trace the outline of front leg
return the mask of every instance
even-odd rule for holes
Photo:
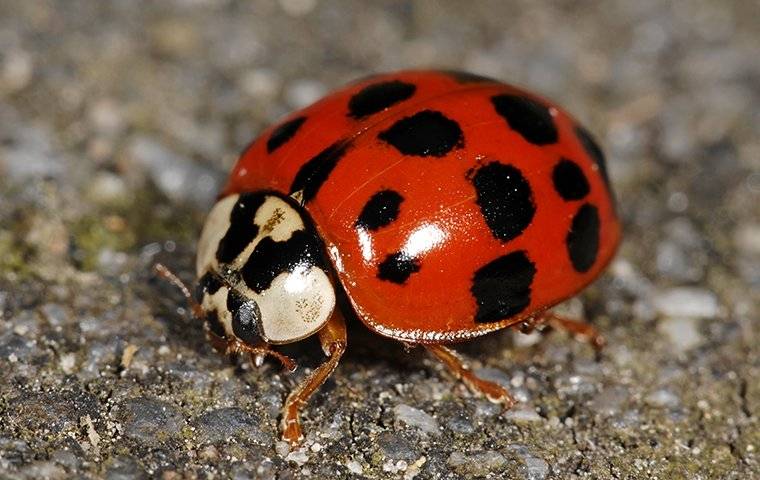
[[[340,312],[336,309],[331,318],[319,332],[319,339],[324,353],[328,356],[327,360],[318,367],[299,385],[289,394],[283,407],[281,426],[283,439],[295,447],[303,438],[299,417],[300,410],[313,394],[326,380],[332,374],[345,350],[347,342],[347,334],[345,322]]]

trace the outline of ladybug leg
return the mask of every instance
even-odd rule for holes
[[[604,338],[594,326],[588,323],[558,315],[550,311],[545,311],[523,323],[520,328],[523,333],[529,333],[538,326],[545,323],[557,329],[564,330],[580,340],[590,343],[598,352],[603,348],[606,342]]]
[[[460,379],[475,393],[484,395],[487,399],[495,403],[502,403],[508,409],[512,407],[516,402],[508,390],[499,385],[494,382],[482,379],[475,375],[467,364],[466,365],[454,350],[442,345],[423,345],[427,350],[445,365],[456,378]]]
[[[299,413],[302,407],[312,395],[326,380],[336,368],[341,357],[345,350],[347,342],[347,334],[345,322],[340,312],[336,310],[326,324],[319,332],[319,339],[323,350],[328,359],[317,368],[299,385],[290,393],[284,404],[281,425],[283,439],[293,445],[297,445],[303,438],[299,417]]]
[[[263,363],[265,356],[271,356],[278,360],[284,366],[290,373],[296,369],[296,363],[289,357],[272,350],[270,346],[265,344],[264,346],[256,347],[249,345],[236,339],[230,339],[227,343],[224,353],[228,355],[234,355],[242,353],[249,354],[251,361],[256,367],[260,367]],[[209,335],[217,336],[212,333]],[[215,343],[212,340],[212,345]]]

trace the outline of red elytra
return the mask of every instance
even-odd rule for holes
[[[302,192],[303,203],[324,242],[340,282],[358,317],[372,330],[403,342],[437,344],[470,338],[520,323],[573,295],[595,279],[611,259],[622,236],[601,152],[587,131],[562,109],[532,93],[487,78],[453,72],[407,71],[372,77],[352,84],[295,113],[268,130],[247,148],[234,168],[221,195],[268,189],[288,194]]]

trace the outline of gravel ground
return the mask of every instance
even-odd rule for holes
[[[376,2],[298,0],[0,1],[0,478],[241,478],[295,478],[734,479],[760,478],[760,69],[757,1],[462,1]],[[351,328],[349,354],[306,411],[306,444],[295,451],[278,441],[275,422],[284,397],[308,369],[286,376],[271,362],[258,370],[215,354],[175,290],[151,277],[150,265],[161,260],[191,283],[195,243],[202,219],[237,152],[266,125],[350,79],[376,71],[431,66],[465,69],[524,85],[558,101],[596,132],[607,152],[627,236],[616,260],[599,282],[562,307],[597,324],[610,344],[600,355],[561,334],[525,337],[504,331],[461,347],[483,376],[508,386],[522,402],[509,413],[472,396],[426,356],[372,336],[358,326]],[[311,368],[321,359],[316,344],[290,349]]]

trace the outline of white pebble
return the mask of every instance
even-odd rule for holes
[[[354,475],[359,475],[363,474],[363,468],[361,464],[357,461],[353,459],[346,461],[345,465],[351,473],[356,474]]]
[[[699,321],[695,318],[678,317],[664,319],[657,325],[657,330],[666,336],[674,348],[679,352],[684,352],[692,349],[700,345],[704,342],[704,337],[699,331]]]
[[[674,408],[680,405],[680,398],[671,391],[665,389],[661,389],[649,394],[646,398],[646,402],[651,405],[657,407]]]
[[[705,289],[693,287],[678,287],[655,293],[653,302],[656,309],[661,315],[668,317],[710,318],[718,315],[718,303],[715,294]]]
[[[76,355],[73,353],[69,353],[62,355],[60,359],[59,364],[64,373],[68,375],[72,374],[74,372],[74,368],[76,364]]]
[[[423,411],[404,404],[402,404],[395,407],[394,411],[397,421],[404,423],[410,426],[415,427],[425,433],[436,435],[440,434],[439,425],[437,421],[431,416]]]
[[[504,417],[519,423],[537,422],[541,422],[543,419],[536,413],[535,409],[525,406],[519,406],[511,409],[505,413]]]
[[[289,453],[286,457],[286,461],[292,462],[296,463],[299,467],[307,463],[309,459],[309,457],[304,450],[298,450]]]

